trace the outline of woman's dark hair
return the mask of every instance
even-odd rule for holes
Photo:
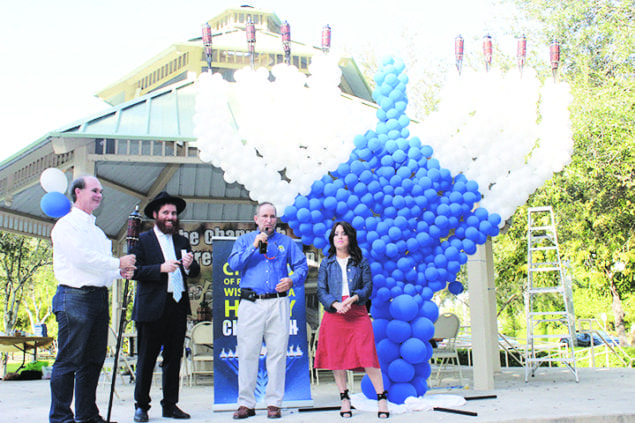
[[[343,221],[339,221],[334,224],[330,233],[329,238],[330,247],[329,250],[329,256],[335,255],[336,249],[333,242],[335,235],[336,228],[339,226],[343,227],[344,232],[348,237],[349,244],[348,247],[348,251],[350,255],[357,263],[361,262],[362,258],[362,252],[358,245],[356,233],[355,229],[352,225],[347,222]]]

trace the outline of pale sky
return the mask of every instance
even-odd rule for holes
[[[2,130],[0,162],[50,132],[110,107],[94,97],[95,93],[118,80],[174,43],[201,36],[201,24],[227,8],[248,4],[275,12],[282,21],[287,20],[291,27],[292,40],[319,46],[322,27],[327,23],[332,27],[332,49],[341,49],[353,55],[370,45],[379,55],[398,54],[404,30],[417,35],[421,46],[454,63],[454,39],[459,33],[465,38],[467,51],[470,41],[492,32],[491,21],[494,11],[491,0],[452,0],[440,1],[418,0],[325,0],[312,2],[297,0],[224,1],[220,0],[117,0],[103,1],[87,0],[33,0],[26,2],[12,2],[4,7],[0,19],[0,78],[4,84],[0,109],[0,125]]]

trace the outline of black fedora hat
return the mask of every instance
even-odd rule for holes
[[[167,204],[174,204],[177,209],[177,214],[180,214],[186,207],[186,202],[182,198],[173,196],[162,190],[145,208],[144,213],[149,219],[154,219],[153,212],[158,211],[162,205]]]

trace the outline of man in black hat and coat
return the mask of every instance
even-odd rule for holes
[[[179,227],[178,215],[186,208],[186,202],[182,199],[161,191],[144,209],[144,214],[155,221],[154,228],[140,234],[139,239],[133,250],[136,257],[136,268],[133,279],[138,281],[132,316],[136,323],[138,342],[138,356],[136,373],[134,422],[147,422],[151,399],[150,392],[155,364],[159,353],[163,348],[162,383],[163,389],[162,416],[178,419],[190,419],[189,415],[176,406],[179,398],[179,376],[188,316],[191,312],[188,295],[187,278],[198,276],[201,267],[194,259],[189,240],[178,233]]]

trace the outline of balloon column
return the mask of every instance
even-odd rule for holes
[[[42,210],[48,217],[57,218],[64,216],[70,211],[71,205],[70,201],[64,194],[67,188],[68,182],[64,172],[56,168],[48,168],[40,175],[40,183],[43,189],[47,192],[41,199],[40,204]]]
[[[374,288],[371,311],[380,362],[391,402],[402,403],[408,396],[420,396],[426,393],[432,349],[429,343],[439,311],[432,299],[434,292],[445,289],[448,282],[455,280],[462,264],[467,263],[467,254],[475,253],[477,244],[483,244],[489,236],[498,235],[500,217],[474,205],[482,198],[477,183],[460,174],[454,176],[434,158],[432,148],[422,144],[419,138],[410,136],[410,120],[405,113],[407,104],[406,87],[408,80],[401,61],[388,57],[375,77],[377,87],[372,96],[380,108],[375,112],[378,121],[374,129],[354,138],[355,147],[348,160],[313,184],[310,193],[296,197],[294,204],[285,209],[283,218],[304,243],[327,249],[329,229],[335,220],[349,221],[357,229],[359,245],[371,266]],[[367,381],[362,384],[371,391],[369,398],[375,392]]]

